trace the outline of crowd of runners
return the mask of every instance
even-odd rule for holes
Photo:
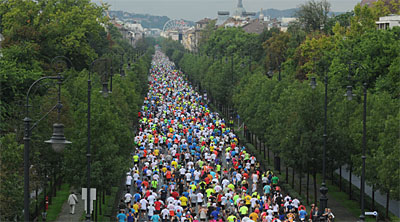
[[[157,47],[150,70],[149,91],[139,114],[139,126],[135,140],[135,148],[131,170],[127,173],[126,180],[127,190],[119,205],[120,211],[117,217],[118,221],[187,222],[207,221],[214,222],[226,221],[230,222],[313,221],[333,221],[333,215],[328,208],[324,214],[320,215],[316,206],[309,210],[295,197],[291,197],[282,193],[279,186],[279,178],[270,170],[261,170],[256,158],[247,152],[229,124],[217,113],[211,111],[203,97],[193,89],[191,85]]]

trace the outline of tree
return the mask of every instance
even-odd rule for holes
[[[271,38],[266,41],[263,45],[264,49],[266,53],[266,66],[267,64],[266,70],[278,70],[280,71],[282,63],[285,61],[286,56],[286,52],[288,48],[288,44],[290,39],[290,35],[286,32],[281,32],[279,33],[273,33]]]
[[[22,207],[23,199],[23,168],[22,170],[23,162],[23,146],[19,144],[16,139],[16,135],[14,133],[10,133],[0,137],[0,181],[1,179],[0,188],[0,207],[1,213],[0,217],[2,221],[12,221],[20,216],[22,212],[23,206]]]
[[[315,2],[315,0],[312,0],[308,1],[304,4],[300,5],[299,9],[296,13],[297,16],[304,29],[309,32],[310,31],[317,31],[322,29],[327,23],[328,19],[328,15],[330,11],[330,6],[331,6],[329,2],[325,0],[321,0],[320,2]]]

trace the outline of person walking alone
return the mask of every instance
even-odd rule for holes
[[[74,214],[75,210],[75,206],[78,202],[78,199],[74,192],[71,192],[71,193],[68,198],[68,203],[70,206],[70,214]]]

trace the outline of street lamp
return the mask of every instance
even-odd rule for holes
[[[92,89],[91,80],[91,73],[92,75],[94,65],[100,62],[107,62],[108,60],[104,58],[100,58],[93,61],[90,66],[90,69],[88,77],[88,92],[87,97],[88,95],[87,106],[88,106],[87,113],[87,155],[86,153],[87,161],[87,197],[86,201],[87,205],[86,217],[86,221],[90,221],[91,217],[90,202],[91,204],[90,197],[91,169],[91,152],[90,148],[91,144],[91,129],[90,125],[91,115],[91,87]],[[99,91],[104,95],[102,96],[107,97],[110,92],[109,90],[108,92],[108,83],[107,78],[108,80],[107,72],[103,72],[102,75],[104,75],[106,81],[103,80],[102,86],[103,90]],[[112,65],[111,68],[112,70]]]
[[[61,100],[61,86],[63,77],[59,71],[56,76],[48,76],[42,77],[33,82],[29,88],[26,97],[26,111],[25,109],[26,115],[24,119],[24,138],[23,136],[24,143],[24,221],[30,221],[30,203],[29,180],[29,174],[30,162],[29,158],[30,152],[30,148],[31,132],[38,124],[42,120],[51,112],[57,109],[58,114],[57,117],[57,121],[60,122],[60,117],[62,105]],[[31,121],[32,121],[29,117],[29,98],[32,88],[37,84],[42,81],[48,79],[57,80],[58,90],[58,101],[56,105],[52,107],[49,111],[31,126]],[[64,135],[64,125],[60,123],[55,123],[53,126],[53,135],[50,140],[44,142],[51,144],[54,151],[58,153],[64,149],[66,144],[71,144],[71,142],[67,140]],[[52,69],[55,63],[63,63],[68,66],[67,61],[70,65],[72,64],[69,59],[63,56],[57,56],[51,61]]]
[[[362,147],[362,167],[361,184],[360,189],[361,187],[361,193],[360,197],[361,201],[361,214],[359,217],[360,221],[365,221],[365,171],[366,165],[365,167],[366,155],[366,145],[367,147],[366,140],[366,123],[367,101],[367,87],[366,78],[363,84],[363,126]],[[347,86],[347,90],[345,96],[347,96],[348,100],[350,101],[355,96],[352,92],[352,86],[348,85],[350,86]],[[364,66],[358,63],[354,62],[353,62],[363,69],[365,71],[367,70]]]
[[[363,126],[362,147],[362,157],[361,155],[362,161],[362,165],[361,186],[361,197],[360,195],[361,203],[361,214],[359,217],[360,221],[365,221],[365,197],[364,199],[365,193],[365,171],[366,165],[365,167],[366,155],[366,122],[367,102],[367,84],[365,81],[363,84]],[[353,98],[354,94],[352,92],[352,88],[351,86],[347,86],[347,91],[345,95],[346,95],[349,101]]]
[[[321,184],[320,191],[321,194],[320,199],[320,212],[321,216],[327,206],[328,199],[327,197],[328,189],[326,186],[326,150],[327,130],[327,107],[328,95],[327,97],[328,91],[327,92],[328,86],[328,78],[326,75],[324,78],[325,91],[324,102],[324,123],[323,144],[323,167],[322,171],[323,175],[323,180]],[[313,90],[315,89],[317,85],[315,77],[311,77],[311,80],[310,85]]]

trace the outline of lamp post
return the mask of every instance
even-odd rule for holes
[[[366,155],[366,122],[367,102],[367,84],[365,81],[363,84],[363,125],[362,146],[362,157],[361,155],[362,160],[362,164],[361,185],[361,197],[360,195],[361,203],[361,214],[359,217],[360,221],[365,221],[365,171],[366,165],[365,167]],[[348,98],[349,102],[355,96],[352,92],[352,86],[347,86],[347,90],[345,96]]]
[[[24,144],[24,221],[30,221],[30,203],[29,180],[29,174],[30,162],[29,158],[30,152],[30,148],[31,132],[38,124],[42,120],[46,117],[53,111],[57,109],[58,116],[57,117],[57,121],[60,122],[60,117],[62,105],[61,100],[61,86],[63,77],[59,71],[56,76],[48,76],[42,77],[33,82],[29,88],[26,97],[26,111],[25,109],[26,114],[24,120],[24,138],[23,136]],[[31,121],[32,121],[29,117],[29,98],[32,88],[37,84],[42,81],[48,79],[57,80],[58,90],[58,101],[56,105],[52,107],[49,111],[31,126]],[[55,152],[61,152],[64,148],[66,144],[71,144],[71,142],[67,140],[64,135],[64,125],[60,123],[54,123],[53,126],[53,134],[50,140],[45,141],[45,143],[52,144],[52,147]],[[63,61],[65,65],[67,60],[70,66],[72,64],[69,59],[63,56],[58,56],[53,59],[51,63],[52,67],[55,62]]]
[[[367,102],[367,85],[366,79],[367,81],[366,77],[363,82],[363,125],[362,146],[362,169],[360,189],[361,189],[360,197],[361,201],[361,214],[359,217],[360,221],[365,221],[365,172],[366,164],[365,166],[366,156],[366,148],[367,144],[366,137],[366,124]],[[349,101],[356,95],[352,93],[352,87],[350,84],[348,87],[347,85],[347,90],[345,95]],[[358,67],[363,69],[365,71],[364,72],[368,70],[361,64],[356,62],[350,62],[357,65],[358,65]],[[349,76],[348,76],[350,83],[351,77],[351,73],[349,69]],[[349,64],[349,68],[351,68],[350,66]]]
[[[323,167],[322,171],[323,175],[323,180],[321,184],[320,191],[321,194],[320,199],[320,213],[322,216],[322,214],[327,206],[328,199],[327,197],[328,189],[326,186],[326,150],[327,130],[327,112],[328,90],[327,92],[328,86],[328,78],[326,75],[324,78],[325,91],[324,102],[324,123],[323,144]],[[311,80],[310,85],[313,90],[315,89],[317,85],[315,77],[311,77]]]
[[[323,180],[320,189],[321,196],[320,199],[320,211],[323,212],[327,206],[328,199],[327,197],[328,189],[326,186],[326,153],[327,133],[327,112],[328,92],[328,76],[325,76],[324,79],[325,90],[324,103],[324,124],[323,143]]]
[[[86,153],[87,161],[87,197],[86,201],[87,206],[86,217],[86,221],[90,221],[91,219],[91,212],[90,207],[91,199],[90,194],[91,172],[91,152],[90,148],[91,144],[91,127],[90,123],[91,117],[91,87],[92,89],[91,80],[91,73],[92,75],[94,65],[100,62],[108,61],[107,59],[101,58],[102,59],[97,59],[92,62],[90,66],[90,69],[88,77],[88,92],[87,97],[88,95],[87,106],[88,106],[87,113],[87,155]],[[105,96],[106,98],[109,92],[108,89],[108,82],[103,80],[103,90],[99,92],[103,93],[104,98]],[[107,72],[106,72],[102,74],[105,75],[106,80],[107,78]]]
[[[320,199],[320,213],[322,214],[327,206],[328,197],[327,199],[328,188],[326,186],[326,150],[327,130],[327,111],[328,91],[328,78],[326,75],[324,78],[325,91],[324,102],[324,123],[323,144],[323,167],[322,171],[323,175],[323,180],[320,189],[321,196]],[[311,83],[310,84],[313,89],[315,89],[316,84],[315,77],[312,77]]]

